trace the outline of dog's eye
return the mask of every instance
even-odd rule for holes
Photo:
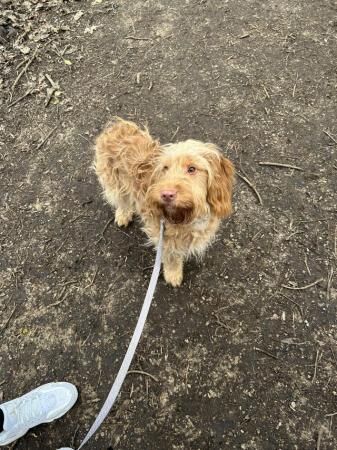
[[[187,170],[188,173],[191,174],[195,173],[196,172],[196,168],[193,166],[189,166]]]
[[[163,167],[163,171],[167,171],[168,170],[168,166],[166,165],[164,166]]]

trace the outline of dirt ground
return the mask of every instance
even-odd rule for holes
[[[112,222],[112,212],[104,202],[91,167],[94,137],[114,114],[149,125],[152,134],[165,143],[190,137],[217,143],[235,164],[239,174],[234,197],[235,213],[223,224],[217,240],[202,260],[187,263],[183,287],[174,290],[160,279],[142,340],[132,367],[151,375],[129,374],[112,413],[86,448],[94,450],[132,450],[185,449],[332,450],[337,448],[337,280],[337,121],[337,3],[332,0],[223,0],[163,0],[123,1],[1,0],[0,21],[1,108],[0,139],[1,226],[0,303],[0,398],[5,401],[48,381],[65,380],[75,383],[80,390],[79,402],[62,420],[34,429],[10,448],[21,450],[51,449],[80,443],[109,391],[133,331],[147,286],[154,258],[137,223],[121,231]],[[279,163],[297,168],[264,165],[260,162]]]

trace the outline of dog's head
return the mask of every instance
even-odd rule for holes
[[[222,155],[215,145],[207,144],[194,140],[163,146],[157,159],[145,200],[146,207],[165,217],[167,221],[173,224],[188,224],[197,218],[208,214],[212,214],[220,218],[228,216],[231,212],[231,206],[232,188],[234,176],[234,169],[232,163]]]

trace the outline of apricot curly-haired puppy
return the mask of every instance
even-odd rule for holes
[[[214,144],[206,143],[191,139],[173,144],[161,145],[158,140],[153,139],[146,128],[142,129],[132,122],[117,119],[114,123],[106,128],[98,137],[96,143],[95,169],[107,200],[115,209],[115,221],[118,226],[127,226],[135,213],[141,218],[144,230],[153,244],[157,246],[159,238],[160,221],[162,217],[165,223],[163,261],[163,269],[166,282],[174,286],[179,286],[183,278],[183,261],[191,255],[201,255],[214,237],[221,219],[230,215],[232,208],[231,198],[234,175],[233,165]]]

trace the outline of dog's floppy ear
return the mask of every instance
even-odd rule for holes
[[[209,204],[213,213],[220,218],[228,217],[232,211],[232,192],[234,181],[234,176],[235,172],[233,164],[218,151],[214,150],[207,153],[207,158],[211,169],[209,173],[208,186],[207,201]]]

